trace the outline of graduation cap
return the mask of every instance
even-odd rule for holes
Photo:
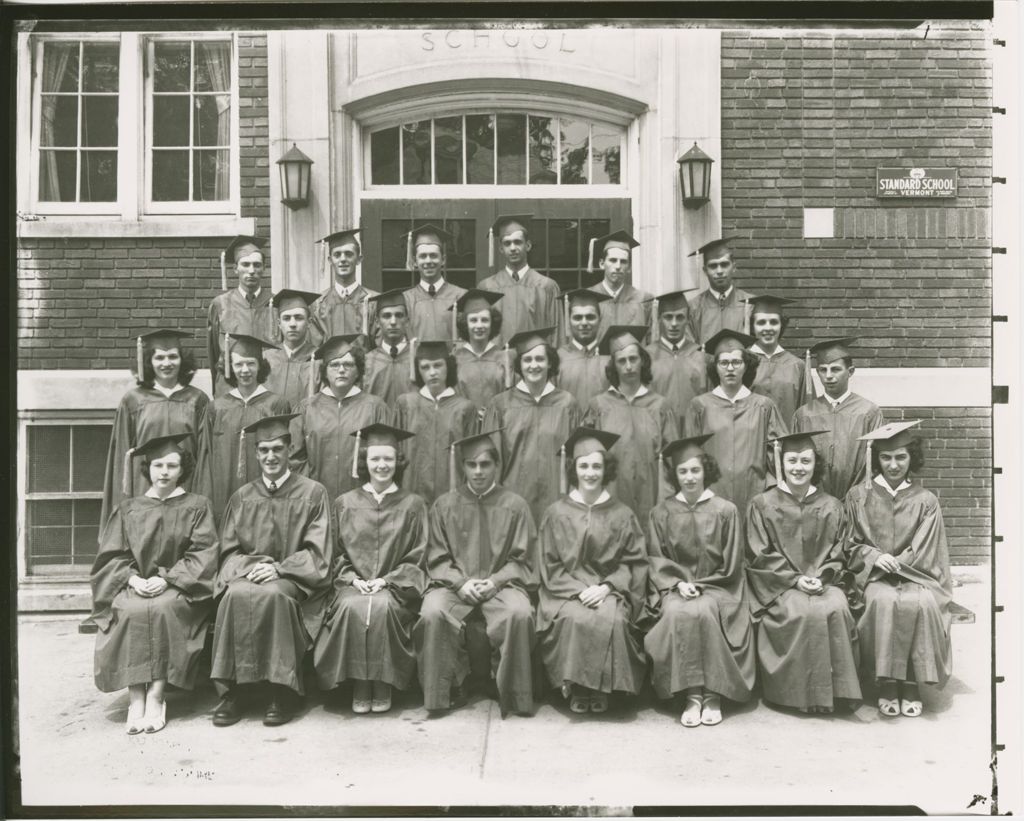
[[[319,297],[318,293],[291,289],[283,289],[272,295],[271,300],[271,306],[279,311],[283,311],[301,307],[308,309]]]
[[[357,234],[361,232],[362,228],[349,228],[336,231],[317,241],[323,243],[327,246],[328,252],[337,246],[349,244],[358,244]]]
[[[523,232],[524,238],[528,236],[530,224],[533,217],[533,214],[518,214],[516,215],[499,215],[488,231],[488,266],[493,267],[495,263],[494,246],[496,237],[499,244],[505,236],[519,231]]]
[[[254,252],[261,252],[267,240],[254,236],[240,235],[233,238],[220,254],[221,280],[222,290],[227,291],[227,277],[226,268],[228,259],[234,264],[242,257]]]
[[[123,480],[122,484],[125,497],[133,495],[132,486],[131,463],[133,458],[137,456],[147,457],[151,460],[173,453],[185,453],[184,442],[193,437],[193,433],[188,431],[182,431],[176,433],[160,435],[152,437],[145,442],[133,448],[125,450],[123,469]]]
[[[500,449],[491,436],[500,433],[503,428],[498,428],[453,441],[449,446],[449,490],[454,490],[457,484],[457,477],[456,460],[457,454],[462,462],[476,457],[482,450],[494,449],[500,453]]]
[[[470,288],[464,294],[460,296],[449,310],[454,310],[468,314],[478,312],[494,305],[503,297],[503,293],[475,288]]]
[[[137,378],[142,381],[144,370],[144,352],[146,344],[152,349],[170,350],[175,349],[180,349],[182,339],[191,337],[191,333],[175,329],[154,329],[138,336],[136,340],[136,356]]]
[[[642,341],[648,330],[646,325],[618,325],[610,327],[605,333],[598,346],[598,354],[614,356],[617,352],[631,345],[636,345],[642,347]]]
[[[587,288],[579,288],[566,291],[560,294],[558,298],[563,300],[563,325],[567,340],[571,338],[570,314],[572,308],[581,306],[588,307],[593,307],[600,312],[600,303],[613,298],[603,290],[598,291]]]
[[[865,483],[870,486],[871,478],[872,446],[876,446],[879,451],[890,451],[907,446],[918,439],[919,431],[911,430],[920,424],[921,420],[910,420],[912,421],[894,422],[888,423],[858,438],[858,441],[866,441],[866,470]]]
[[[637,247],[641,244],[626,231],[620,230],[604,236],[592,238],[589,243],[589,250],[587,272],[595,270],[595,261],[601,259],[610,248],[619,248],[631,253],[632,248]]]
[[[364,336],[360,333],[351,333],[349,334],[335,335],[324,341],[314,353],[314,358],[328,362],[341,357],[350,352],[353,347],[362,347],[361,342]]]
[[[644,301],[652,303],[651,320],[651,341],[657,340],[660,335],[659,320],[662,314],[668,312],[674,312],[684,310],[689,314],[690,309],[685,294],[691,291],[697,291],[699,288],[688,288],[669,292]]]
[[[227,353],[234,352],[242,356],[259,359],[263,357],[263,351],[266,349],[276,349],[280,346],[251,335],[228,333],[231,343]]]
[[[407,270],[414,270],[415,249],[422,245],[439,245],[443,255],[449,241],[453,239],[453,235],[446,230],[429,223],[407,232],[407,253],[406,264]]]
[[[677,439],[665,445],[661,450],[661,457],[674,468],[678,464],[704,452],[702,446],[713,437],[714,433],[708,433],[695,436]]]
[[[403,288],[396,288],[368,297],[366,301],[372,301],[376,302],[378,311],[382,310],[389,307],[401,307],[407,309],[404,294],[407,289]]]
[[[764,313],[777,313],[781,315],[781,308],[796,303],[796,300],[771,294],[764,294],[756,296],[752,296],[738,300],[751,306],[753,313],[761,312]]]
[[[551,344],[550,338],[551,334],[555,331],[555,327],[546,327],[546,328],[526,330],[518,333],[509,338],[507,345],[515,349],[517,356],[521,356],[539,346]]]
[[[728,328],[724,328],[703,343],[703,350],[712,356],[716,356],[720,348],[727,350],[747,349],[756,339],[751,336]]]
[[[847,358],[851,356],[849,348],[858,340],[854,337],[835,339],[821,341],[810,347],[810,353],[815,357],[818,364],[827,364],[835,361],[839,359]]]
[[[406,430],[382,423],[373,423],[349,434],[357,439],[353,454],[352,473],[352,478],[358,478],[358,459],[361,445],[366,447],[375,446],[391,446],[397,451],[399,442],[414,436],[415,434]]]
[[[560,492],[563,494],[567,492],[566,462],[569,458],[574,462],[578,458],[597,452],[606,453],[621,437],[617,434],[581,425],[574,430],[559,449],[560,469]]]
[[[450,355],[451,351],[451,347],[454,343],[450,340],[421,340],[417,339],[413,341],[415,345],[412,355],[412,359],[426,359],[430,360],[443,359]]]
[[[244,479],[247,473],[246,466],[247,456],[246,437],[252,437],[256,445],[262,442],[277,439],[288,435],[290,431],[289,422],[300,414],[296,413],[288,413],[279,415],[266,416],[241,428],[239,436],[239,452],[236,471],[237,478]]]
[[[776,437],[770,440],[773,446],[775,476],[777,482],[783,481],[783,473],[781,463],[781,454],[787,447],[792,450],[798,449],[803,451],[808,446],[813,447],[813,436],[831,433],[827,430],[812,430],[792,433]]]
[[[711,240],[701,246],[696,250],[687,255],[689,257],[703,255],[705,261],[720,257],[723,253],[732,251],[732,245],[738,238],[734,236],[728,236]]]

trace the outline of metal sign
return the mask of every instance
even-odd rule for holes
[[[956,198],[958,184],[957,169],[917,167],[913,168],[876,168],[876,196],[880,198]]]

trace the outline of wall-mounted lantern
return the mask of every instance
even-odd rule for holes
[[[677,159],[681,186],[683,206],[689,208],[698,208],[710,201],[711,166],[714,161],[699,148],[695,141],[693,146],[684,154]]]
[[[294,142],[292,146],[276,163],[279,167],[282,196],[281,202],[293,210],[305,207],[309,202],[312,160],[296,147]]]

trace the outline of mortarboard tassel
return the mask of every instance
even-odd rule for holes
[[[564,300],[563,313],[563,319],[564,329],[563,327],[564,340],[567,345],[571,343],[570,307],[570,299],[567,295]]]
[[[246,442],[246,433],[244,429],[240,431],[239,442],[239,450],[236,469],[236,474],[237,478],[244,480],[246,476],[247,467]]]
[[[409,349],[410,353],[409,362],[409,378],[411,382],[415,382],[416,364],[415,357],[418,338],[413,338],[409,340]]]
[[[226,260],[226,253],[222,250],[220,253],[220,261],[221,283],[222,292],[227,290]]]
[[[123,462],[122,490],[124,498],[129,498],[133,497],[132,458],[136,450],[134,447],[126,450]]]
[[[866,444],[865,478],[865,487],[869,490],[871,489],[872,481],[871,470],[872,472],[872,441],[867,439]]]
[[[310,366],[308,382],[308,395],[311,396],[315,394],[317,375],[316,370],[316,353],[314,350],[310,355]]]
[[[783,476],[781,462],[781,445],[778,439],[775,439],[773,447],[774,465],[776,484],[779,485],[784,481]]]
[[[448,460],[449,474],[449,491],[455,491],[457,484],[456,467],[456,445],[452,443],[449,447],[449,456]]]
[[[414,231],[410,231],[407,235],[406,258],[406,269],[410,271],[415,270],[413,251],[413,235]]]
[[[361,441],[361,430],[356,431],[355,437],[356,441],[353,456],[352,467],[351,472],[352,478],[359,479],[358,470],[358,463]]]
[[[273,297],[272,295],[269,304],[270,311],[269,314],[269,333],[267,338],[273,342],[278,342],[279,322],[279,317],[278,310],[275,305]]]
[[[566,469],[566,450],[564,444],[559,450],[559,491],[560,495],[566,495],[568,492]]]
[[[322,249],[321,254],[321,264],[327,278],[327,289],[330,290],[333,284],[333,274],[330,262],[330,251],[328,243],[321,241],[321,245]]]
[[[144,378],[144,346],[142,337],[138,336],[136,343],[136,355],[137,379],[141,382]]]
[[[651,344],[657,344],[660,338],[659,321],[659,301],[657,297],[652,299],[650,332],[650,340]]]
[[[744,320],[743,327],[745,333],[751,333],[752,331],[750,324],[753,310],[753,302],[746,302],[744,305]]]
[[[224,337],[224,346],[223,350],[224,364],[224,373],[225,379],[229,379],[231,377],[230,354],[230,336],[228,332],[225,332]]]
[[[810,349],[806,349],[805,354],[804,371],[805,385],[804,396],[805,402],[811,402],[815,397],[815,391],[813,381],[813,371],[811,365],[811,353]]]
[[[590,273],[594,271],[594,254],[597,237],[590,239],[589,243],[588,258],[587,272]]]
[[[511,350],[509,345],[506,341],[504,352],[504,357],[505,385],[506,389],[510,389],[513,384],[513,365],[511,359]]]
[[[368,331],[369,325],[368,321],[369,307],[368,308],[369,300],[369,296],[368,294],[364,296],[361,308],[361,331],[364,336],[368,336]]]
[[[488,268],[491,269],[495,266],[494,239],[494,230],[492,225],[488,230],[487,236],[488,252]]]
[[[453,341],[458,341],[458,306],[454,303],[451,307],[452,319],[452,325],[451,332]]]

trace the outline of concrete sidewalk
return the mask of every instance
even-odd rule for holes
[[[19,620],[20,750],[24,805],[408,805],[584,805],[620,808],[636,805],[770,805],[916,805],[932,813],[989,813],[986,802],[968,808],[975,795],[989,796],[990,660],[988,567],[956,568],[955,601],[978,615],[974,623],[953,626],[954,676],[942,692],[925,689],[925,716],[919,719],[882,719],[870,703],[848,716],[813,717],[775,710],[757,701],[729,711],[722,726],[682,729],[674,712],[650,698],[615,703],[606,717],[573,717],[559,698],[549,698],[532,718],[502,718],[494,702],[475,696],[464,710],[429,718],[416,695],[404,696],[389,715],[360,717],[317,692],[311,693],[299,718],[281,728],[264,728],[258,711],[232,728],[214,728],[209,720],[217,698],[211,686],[169,697],[168,728],[159,734],[129,737],[123,732],[128,693],[109,695],[96,692],[92,678],[93,636],[77,634],[78,617],[24,616]]]

